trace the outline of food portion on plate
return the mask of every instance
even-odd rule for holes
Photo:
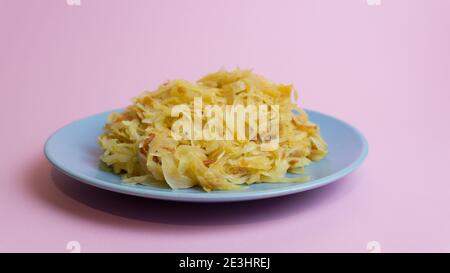
[[[144,184],[151,183],[165,183],[173,189],[189,188],[199,185],[204,191],[241,189],[242,185],[265,182],[275,183],[282,182],[305,182],[309,177],[303,174],[304,167],[323,158],[328,152],[327,145],[321,136],[319,127],[310,121],[306,112],[293,103],[291,97],[297,93],[292,85],[275,84],[249,70],[237,69],[233,71],[222,70],[205,76],[195,83],[182,80],[174,80],[166,82],[153,92],[146,92],[133,99],[133,104],[127,107],[123,112],[111,114],[104,128],[104,132],[98,139],[103,152],[100,159],[110,170],[121,176],[124,182]],[[246,110],[241,128],[245,130],[244,134],[230,130],[239,127],[239,112],[226,112],[230,109],[242,109]],[[192,121],[182,134],[177,130],[187,124],[179,121]],[[212,123],[207,118],[222,117]],[[285,177],[288,172],[298,174],[293,177]],[[273,129],[275,124],[277,131],[262,129],[267,128]],[[262,113],[268,113],[268,121]]]

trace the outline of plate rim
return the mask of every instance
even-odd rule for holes
[[[270,198],[293,194],[321,187],[339,180],[357,169],[367,157],[369,148],[368,141],[360,131],[352,125],[336,117],[317,111],[305,108],[305,112],[321,115],[334,120],[343,124],[351,129],[362,142],[362,150],[355,160],[350,164],[339,171],[332,174],[310,182],[309,184],[301,183],[286,187],[251,192],[239,191],[218,191],[213,193],[199,192],[201,193],[185,192],[180,192],[183,190],[163,191],[156,191],[151,189],[132,187],[124,183],[120,184],[114,184],[98,178],[74,172],[63,164],[59,164],[57,159],[54,158],[51,151],[51,144],[58,133],[70,126],[88,119],[116,111],[121,111],[125,108],[116,109],[95,114],[73,121],[61,127],[49,136],[44,145],[44,154],[49,163],[59,171],[72,178],[80,182],[103,189],[123,194],[162,200],[186,202],[233,202],[246,201]]]

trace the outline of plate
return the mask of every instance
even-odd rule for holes
[[[306,191],[323,186],[338,180],[356,169],[364,160],[368,152],[368,144],[363,135],[356,129],[350,125],[334,117],[314,111],[306,110],[311,120],[320,126],[322,135],[329,146],[329,153],[325,158],[305,168],[305,172],[312,179],[304,183],[261,183],[250,185],[246,190],[232,191],[219,191],[205,192],[199,188],[173,190],[167,187],[143,185],[134,185],[123,183],[118,175],[99,169],[99,158],[101,150],[97,143],[97,138],[100,134],[108,116],[112,111],[91,116],[74,122],[60,129],[48,138],[44,151],[49,162],[60,171],[77,180],[100,188],[126,194],[150,198],[167,200],[191,202],[227,202],[251,200],[275,197]]]

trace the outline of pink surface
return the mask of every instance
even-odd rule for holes
[[[450,0],[381,0],[380,6],[369,6],[365,0],[319,1],[141,1],[81,0],[81,6],[68,6],[65,0],[42,1],[38,0],[0,0],[0,35],[1,139],[3,144],[0,168],[2,174],[0,244],[0,251],[47,251],[66,252],[67,241],[79,241],[82,251],[215,251],[269,251],[274,252],[309,251],[346,251],[367,252],[366,246],[369,241],[378,241],[382,251],[450,251],[450,124],[448,120],[450,113]],[[249,67],[275,81],[295,84],[299,91],[302,106],[337,116],[356,126],[366,135],[370,145],[369,157],[360,169],[338,183],[306,193],[263,201],[233,204],[200,205],[154,201],[107,192],[81,184],[53,170],[43,156],[43,143],[52,132],[73,120],[128,104],[130,98],[147,89],[151,90],[166,79],[179,78],[194,80],[221,67],[232,68]]]

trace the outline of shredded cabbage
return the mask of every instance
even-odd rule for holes
[[[296,92],[292,85],[275,84],[249,70],[237,69],[233,71],[222,70],[205,76],[195,83],[182,80],[169,81],[161,85],[156,91],[144,93],[133,99],[133,103],[120,113],[112,113],[109,117],[104,129],[104,133],[98,138],[100,145],[104,151],[100,159],[115,173],[120,174],[125,182],[143,184],[157,182],[164,182],[173,189],[179,189],[199,186],[206,191],[240,189],[242,184],[250,184],[262,182],[305,182],[308,176],[285,177],[287,172],[298,174],[303,173],[304,167],[323,158],[327,153],[327,145],[321,136],[319,127],[310,121],[306,112],[291,102],[291,95],[296,96]],[[178,119],[170,115],[173,106],[183,104],[193,107],[194,97],[202,97],[204,104],[224,106],[229,105],[279,105],[279,148],[270,152],[260,148],[261,140],[175,140],[171,135],[172,124]]]

